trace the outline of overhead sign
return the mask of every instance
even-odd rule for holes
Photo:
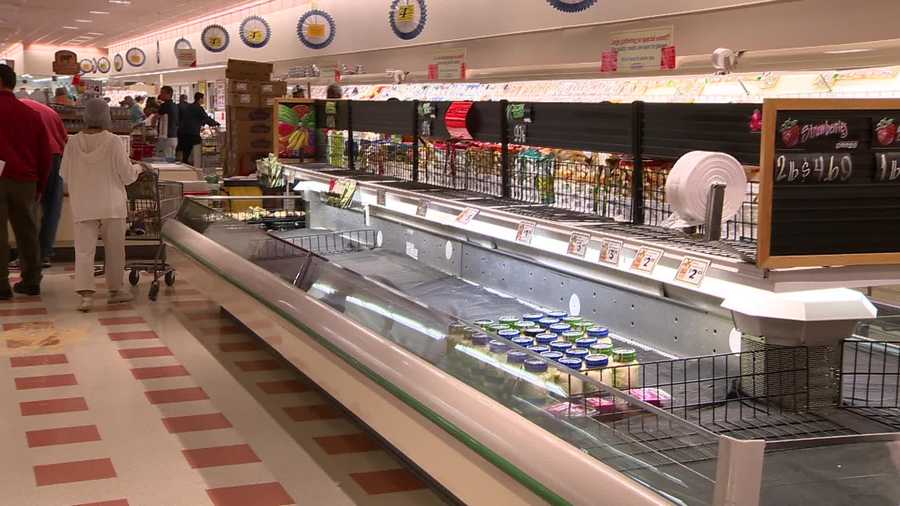
[[[431,80],[466,80],[466,66],[465,62],[466,56],[466,50],[464,47],[436,52],[433,57],[432,62],[428,68],[428,78]]]
[[[196,49],[190,48],[179,48],[175,49],[175,53],[178,67],[196,67],[197,63],[197,53]]]
[[[608,52],[603,55],[603,66],[606,71],[631,72],[658,70],[670,70],[675,68],[675,55],[674,26],[614,32],[610,35]]]
[[[76,75],[80,73],[80,68],[77,56],[74,52],[67,50],[60,50],[55,53],[52,65],[53,72],[58,75]]]

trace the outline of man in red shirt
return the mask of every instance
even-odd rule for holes
[[[39,115],[17,99],[13,93],[16,82],[16,74],[9,66],[0,64],[0,156],[0,300],[12,298],[12,291],[33,296],[40,294],[41,271],[39,255],[38,234],[33,211],[36,199],[43,192],[51,162],[49,144],[46,131]],[[8,280],[9,242],[7,234],[7,222],[11,225],[16,238],[16,243],[22,269],[22,279],[11,291]]]
[[[19,99],[25,104],[40,115],[49,140],[50,153],[52,157],[50,169],[41,202],[42,208],[42,218],[39,232],[40,256],[43,267],[49,267],[63,204],[64,191],[62,179],[59,174],[62,157],[67,140],[67,131],[57,112],[42,103],[29,99]]]

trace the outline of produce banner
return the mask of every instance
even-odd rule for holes
[[[275,144],[279,159],[301,159],[315,157],[315,109],[312,101],[299,99],[284,99],[278,101],[276,105],[277,113],[275,117]]]

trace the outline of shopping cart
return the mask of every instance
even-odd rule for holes
[[[152,171],[143,171],[135,182],[127,186],[128,209],[126,243],[156,244],[154,258],[128,261],[125,269],[129,271],[129,281],[133,287],[139,284],[141,272],[153,273],[153,279],[149,291],[149,299],[155,301],[160,288],[159,279],[162,275],[167,286],[172,286],[175,282],[175,269],[166,262],[165,244],[162,239],[161,230],[163,222],[177,213],[183,197],[182,184],[178,182],[160,181],[158,175]]]

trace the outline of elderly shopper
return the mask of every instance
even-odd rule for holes
[[[69,192],[74,225],[75,253],[75,273],[76,291],[81,297],[80,310],[86,312],[92,308],[95,289],[94,280],[94,261],[98,235],[102,233],[104,247],[106,280],[109,291],[108,304],[123,303],[132,300],[130,292],[123,290],[123,278],[125,263],[125,243],[127,207],[126,185],[136,181],[142,167],[131,163],[122,141],[110,131],[111,121],[108,104],[98,98],[86,101],[84,116],[86,129],[70,138],[63,156],[61,172]]]

